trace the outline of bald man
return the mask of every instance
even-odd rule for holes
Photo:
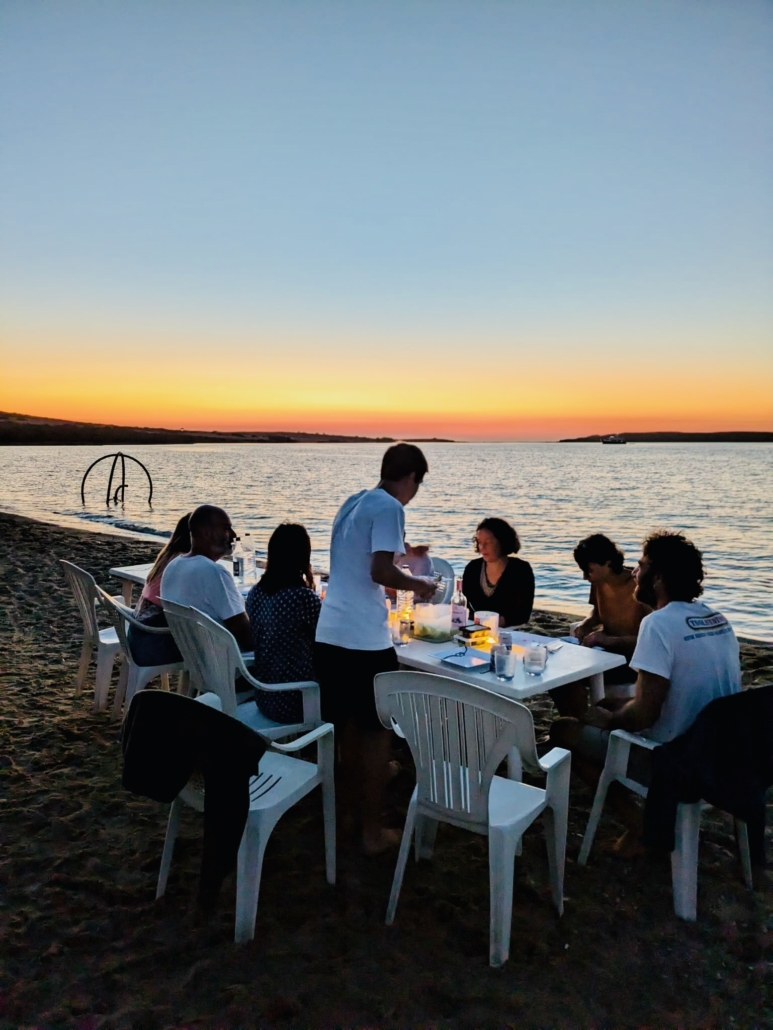
[[[253,645],[250,624],[245,609],[245,603],[229,570],[219,563],[220,558],[230,557],[236,536],[228,514],[221,508],[211,505],[201,505],[192,512],[189,521],[191,540],[191,552],[173,559],[163,573],[160,592],[162,599],[197,608],[223,625],[233,634],[241,650],[251,652]]]

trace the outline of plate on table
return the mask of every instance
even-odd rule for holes
[[[446,649],[431,653],[430,656],[446,663],[463,669],[479,671],[489,671],[491,664],[491,656],[484,652],[469,648],[462,654],[456,649]]]

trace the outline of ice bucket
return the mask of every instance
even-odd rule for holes
[[[414,634],[416,638],[440,642],[452,639],[451,604],[435,604],[421,603],[414,606]]]

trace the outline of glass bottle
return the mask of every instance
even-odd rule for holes
[[[466,597],[463,593],[463,581],[462,577],[455,577],[455,588],[451,600],[451,616],[452,632],[457,633],[467,624],[469,617]]]

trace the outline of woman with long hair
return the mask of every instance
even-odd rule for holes
[[[160,593],[162,575],[169,563],[179,555],[188,553],[192,547],[188,520],[191,513],[187,513],[179,519],[170,538],[160,551],[148,575],[140,597],[135,609],[135,616],[151,628],[167,626],[166,617],[161,606]],[[182,660],[180,653],[171,635],[162,635],[147,633],[130,624],[127,635],[129,646],[134,662],[141,666],[151,666],[171,664]]]
[[[305,527],[299,524],[283,523],[275,529],[268,543],[266,568],[263,575],[247,596],[246,607],[252,629],[255,657],[253,671],[256,678],[265,683],[284,683],[314,680],[312,654],[316,628],[321,602],[315,591],[311,563],[311,543]],[[256,704],[263,714],[274,721],[286,724],[302,721],[302,700],[300,691],[276,693],[256,691]]]
[[[464,570],[463,591],[473,611],[483,610],[499,613],[500,626],[513,626],[527,623],[531,616],[534,597],[534,576],[530,564],[516,556],[521,546],[516,530],[502,518],[489,517],[480,521],[473,539],[473,544],[480,557],[470,562]]]
[[[191,546],[191,539],[189,525],[190,511],[180,518],[170,538],[158,554],[152,567],[147,576],[146,581],[135,610],[135,614],[139,617],[152,605],[160,610],[160,588],[162,574],[171,560],[179,555],[189,553]]]

